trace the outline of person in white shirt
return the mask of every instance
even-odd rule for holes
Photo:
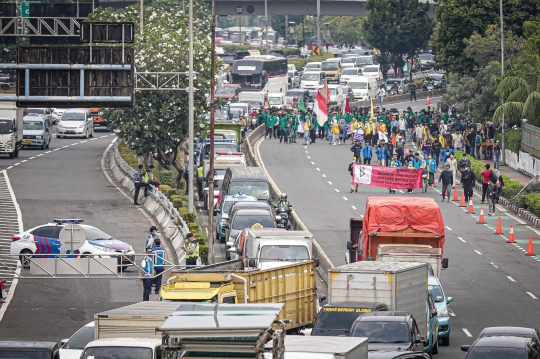
[[[422,145],[423,135],[422,126],[418,124],[415,130],[416,136],[416,143],[418,148],[420,148]]]
[[[406,121],[405,121],[404,117],[400,117],[399,122],[399,130],[402,137],[405,138],[406,125]]]
[[[461,150],[463,141],[463,136],[458,132],[457,132],[452,135],[452,137],[454,150]]]
[[[378,90],[377,93],[378,98],[379,97],[380,105],[381,109],[383,106],[383,101],[386,94],[386,89],[385,91],[384,85],[381,85]]]

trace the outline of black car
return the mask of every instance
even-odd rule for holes
[[[51,359],[58,359],[59,355],[58,351],[60,346],[55,342],[29,341],[0,341],[0,358],[28,358]]]
[[[431,357],[426,353],[416,352],[410,351],[368,351],[368,359],[428,359]]]
[[[427,77],[426,80],[433,83],[433,88],[436,89],[446,88],[447,87],[447,83],[446,78],[443,74],[432,74]]]
[[[382,303],[370,303],[348,302],[338,302],[340,303],[327,304],[320,309],[316,320],[313,325],[311,336],[349,336],[350,334],[351,326],[358,317],[364,314],[379,311],[386,311],[388,310],[386,305]]]
[[[468,352],[465,359],[536,359],[540,357],[540,348],[535,339],[530,338],[507,336],[491,336],[477,339],[472,345],[462,345],[460,350]]]
[[[422,352],[427,344],[426,339],[421,335],[415,319],[411,313],[405,312],[382,311],[367,313],[362,315],[356,319],[351,328],[351,337],[368,337],[368,350],[405,350]]]
[[[540,346],[540,332],[536,329],[532,328],[520,327],[512,327],[507,326],[507,327],[485,327],[479,335],[478,338],[494,336],[512,336],[528,338],[534,338]]]
[[[236,51],[233,57],[234,57],[234,60],[239,60],[245,58],[247,56],[251,56],[251,53],[249,51],[243,50],[239,50],[241,51]]]

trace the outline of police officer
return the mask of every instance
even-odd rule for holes
[[[135,187],[134,196],[134,205],[140,205],[138,202],[139,193],[141,188],[145,188],[145,192],[148,185],[148,184],[144,182],[143,167],[142,163],[138,165],[138,170],[135,172],[134,177],[134,189]]]
[[[152,253],[152,249],[153,248],[150,247],[146,248],[146,254],[147,254],[144,258],[141,263],[141,279],[143,282],[143,301],[149,301],[149,296],[151,292],[153,282],[153,278],[151,278],[155,275],[154,264],[152,258],[151,259]]]
[[[155,277],[153,281],[153,285],[155,286],[155,294],[159,294],[160,289],[162,284],[162,274],[164,270],[164,267],[166,251],[165,248],[161,247],[161,243],[159,238],[156,238],[154,242],[153,255],[154,253],[154,265]]]
[[[155,244],[155,240],[156,240],[155,236],[157,232],[157,227],[155,226],[151,226],[149,230],[149,235],[148,233],[147,238],[145,244],[145,249],[149,247],[152,249],[154,248]]]
[[[196,241],[192,233],[188,233],[187,235],[188,245],[182,248],[185,252],[184,259],[185,257],[186,266],[195,266],[197,263],[197,259],[199,256],[199,246],[198,241]]]
[[[204,170],[204,169],[201,163],[201,166],[198,167],[197,172],[197,185],[199,201],[203,201],[204,200],[203,191]]]

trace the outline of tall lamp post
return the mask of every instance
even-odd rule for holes
[[[266,54],[269,54],[269,48],[268,35],[269,37],[268,30],[268,7],[267,0],[265,0],[265,22],[266,26],[265,24],[266,31],[265,29],[266,35],[266,43],[265,41]]]
[[[503,16],[503,7],[502,0],[500,0],[500,35],[501,57],[501,74],[504,78],[504,39]],[[503,113],[502,118],[502,129],[501,158],[501,162],[504,166],[506,164],[505,147],[505,117]],[[502,102],[504,105],[504,98]]]
[[[193,58],[193,43],[194,39],[193,32],[193,0],[189,0],[189,52],[188,56],[189,66],[189,79],[188,84],[189,100],[188,119],[189,137],[188,144],[189,148],[188,171],[189,178],[187,183],[188,187],[188,209],[190,212],[194,212],[193,194],[194,154],[194,81]]]

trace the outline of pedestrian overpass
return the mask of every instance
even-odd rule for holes
[[[215,0],[215,5],[216,15],[265,15],[265,2],[267,2],[268,11],[268,15],[306,15],[317,16],[317,0],[219,0]],[[320,12],[321,16],[366,16],[368,12],[365,6],[366,0],[320,0]],[[436,5],[435,1],[429,0],[419,0],[422,2],[428,2],[431,4]],[[204,0],[209,6],[212,0]],[[430,10],[430,16],[434,17],[435,13]]]

